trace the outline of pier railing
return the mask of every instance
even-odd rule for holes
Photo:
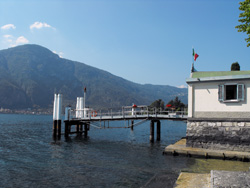
[[[133,110],[125,108],[121,110],[115,111],[111,109],[105,110],[95,110],[91,109],[85,110],[84,109],[80,110],[73,109],[69,109],[67,113],[67,117],[64,118],[67,120],[96,120],[110,120],[129,119],[139,119],[152,118],[173,119],[186,119],[187,117],[187,111],[180,111],[164,110],[155,108],[151,109],[147,108],[148,109],[139,109]]]

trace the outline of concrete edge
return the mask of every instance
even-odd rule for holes
[[[174,156],[183,155],[181,156],[193,157],[204,158],[208,159],[209,158],[214,159],[233,160],[237,160],[245,162],[249,162],[250,160],[250,152],[231,151],[223,150],[214,150],[210,149],[198,148],[187,147],[184,145],[175,144],[181,141],[179,141],[174,144],[167,146],[163,152],[163,154],[169,154]]]

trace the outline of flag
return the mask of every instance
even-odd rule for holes
[[[196,54],[193,48],[193,57],[195,62],[196,60],[199,56],[197,53]]]

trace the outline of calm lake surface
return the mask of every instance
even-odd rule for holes
[[[186,123],[178,121],[161,121],[161,142],[149,143],[150,121],[135,127],[133,132],[129,129],[98,129],[91,127],[89,133],[88,138],[72,136],[66,141],[63,136],[59,141],[52,140],[52,116],[38,115],[26,115],[0,114],[0,187],[94,187],[140,187],[144,185],[155,175],[168,175],[170,180],[170,184],[174,182],[181,171],[208,173],[210,169],[233,170],[247,170],[250,165],[247,163],[217,160],[210,160],[181,157],[177,157],[162,155],[162,152],[166,146],[175,142],[185,135],[186,131]],[[124,121],[120,122],[112,122],[109,126],[124,125]]]

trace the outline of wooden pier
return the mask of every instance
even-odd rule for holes
[[[178,112],[162,111],[159,109],[136,110],[132,111],[131,107],[123,107],[123,111],[114,112],[111,110],[105,112],[99,111],[91,111],[85,112],[89,115],[83,116],[77,116],[77,114],[84,114],[79,112],[81,110],[73,110],[67,107],[65,112],[66,116],[64,121],[65,127],[65,131],[64,136],[67,137],[72,134],[82,135],[83,133],[86,138],[88,135],[88,131],[90,130],[90,126],[100,129],[115,128],[129,128],[133,131],[134,127],[147,121],[150,121],[150,142],[154,142],[155,128],[156,123],[156,140],[160,142],[161,136],[161,120],[177,120],[182,121],[187,120],[186,112]],[[127,121],[129,125],[125,126],[121,125],[115,126],[109,126],[109,121]],[[141,108],[145,108],[145,106],[141,107]],[[139,107],[136,108],[140,109],[140,105]]]
[[[138,106],[134,105],[130,106],[125,106],[119,111],[113,111],[112,109],[106,110],[101,110],[97,111],[91,108],[85,108],[85,101],[83,97],[78,97],[77,100],[76,109],[72,109],[71,107],[65,107],[65,113],[64,124],[65,126],[64,131],[64,135],[66,138],[73,134],[88,136],[88,131],[90,130],[90,126],[100,129],[113,128],[129,128],[133,130],[135,126],[139,125],[147,121],[151,121],[150,124],[150,141],[154,143],[155,127],[156,123],[156,140],[160,142],[161,136],[161,120],[172,120],[183,121],[187,120],[187,111],[180,111],[176,112],[172,111],[165,111],[161,109],[154,108],[150,108],[144,105]],[[53,116],[53,135],[54,139],[60,139],[61,135],[61,124],[62,120],[61,116],[62,96],[59,94],[55,94]],[[129,122],[127,126],[123,126],[119,125],[115,127],[113,126],[109,126],[109,121],[127,121]]]

